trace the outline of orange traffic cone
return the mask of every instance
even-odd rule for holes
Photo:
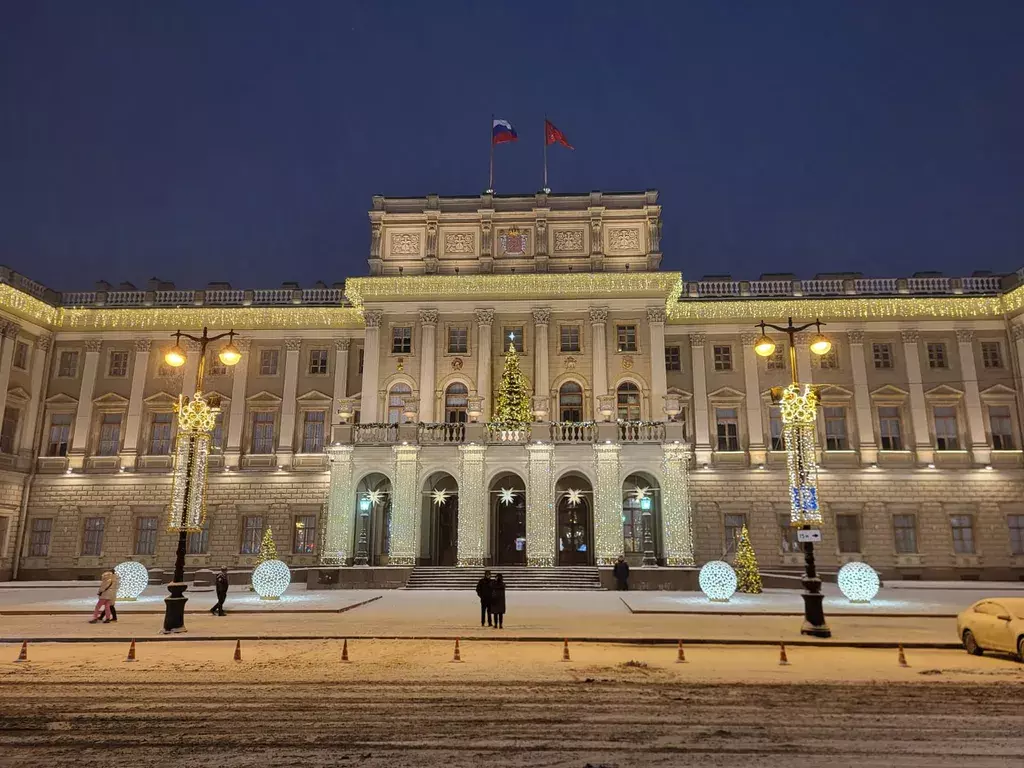
[[[127,657],[125,660],[127,662],[132,662],[136,661],[136,641],[133,639],[130,646]]]
[[[236,647],[234,653],[234,657],[233,657],[235,661],[242,661],[242,657],[241,650],[240,640],[236,640]]]
[[[784,643],[780,643],[779,665],[789,665],[789,661]]]
[[[454,654],[452,662],[461,662],[460,648],[459,639],[456,637],[454,649]]]
[[[564,662],[570,662],[570,655],[568,643],[567,639],[564,639],[562,659],[560,659]]]
[[[27,641],[23,641],[20,652],[18,658],[14,661],[19,662],[28,662],[27,649]]]
[[[347,645],[347,639],[343,639],[343,646],[341,656],[341,662],[349,662],[348,652]]]
[[[677,658],[676,663],[686,663],[685,653],[684,652],[683,641],[679,639],[678,643]]]
[[[909,667],[902,644],[898,644],[898,662],[899,666],[904,668]]]

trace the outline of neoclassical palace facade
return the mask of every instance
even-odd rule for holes
[[[368,275],[333,285],[252,290],[217,283],[194,291],[155,281],[145,288],[99,284],[94,291],[59,293],[5,268],[0,275],[0,414],[0,578],[77,578],[130,558],[164,569],[172,565],[177,537],[166,529],[178,395],[193,395],[199,351],[190,347],[183,369],[163,363],[174,331],[236,331],[243,362],[225,368],[211,347],[203,390],[222,396],[209,475],[207,524],[188,538],[188,568],[251,565],[268,526],[283,560],[302,565],[595,565],[625,554],[634,564],[687,565],[731,555],[739,529],[746,525],[763,568],[795,568],[802,562],[791,526],[781,419],[768,391],[791,380],[785,338],[768,359],[755,355],[756,323],[821,320],[833,346],[828,355],[813,356],[803,335],[796,338],[797,378],[820,386],[818,487],[825,520],[818,561],[826,568],[864,559],[889,578],[1021,578],[1024,573],[1024,467],[1020,424],[1024,367],[1024,287],[1019,274],[866,278],[859,274],[765,275],[754,281],[715,275],[695,281],[662,269],[658,193],[373,198]],[[532,389],[533,423],[521,430],[494,423],[495,394],[511,344]]]

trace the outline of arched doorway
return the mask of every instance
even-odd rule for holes
[[[437,472],[430,475],[425,482],[423,494],[424,498],[423,502],[427,507],[424,519],[430,520],[430,563],[440,566],[455,566],[457,562],[458,530],[458,486],[456,480],[449,473]]]
[[[590,481],[581,474],[573,472],[562,476],[555,485],[556,514],[557,564],[561,566],[588,565],[592,563],[592,529],[593,491]]]
[[[650,565],[657,565],[657,554],[660,550],[660,537],[661,502],[660,489],[656,480],[646,473],[633,473],[626,477],[623,483],[622,490],[623,550],[631,564]]]
[[[492,528],[494,532],[493,565],[527,565],[526,518],[526,488],[523,479],[514,473],[504,473],[495,478],[490,485],[490,502],[494,524]]]
[[[390,550],[391,506],[392,497],[390,480],[382,473],[371,473],[363,478],[357,486],[354,534],[353,565],[380,565],[386,563]]]

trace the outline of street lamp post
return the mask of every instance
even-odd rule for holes
[[[811,385],[801,386],[798,380],[795,335],[814,326],[817,331],[809,346],[812,353],[820,356],[828,353],[832,346],[831,341],[821,333],[820,320],[794,327],[792,318],[788,318],[787,327],[760,322],[761,335],[755,344],[755,352],[762,357],[769,357],[774,353],[776,345],[766,332],[767,327],[788,335],[791,386],[772,388],[772,400],[779,404],[782,413],[790,488],[791,508],[791,525],[806,531],[821,525],[822,519],[817,494],[817,464],[815,452],[815,425],[818,396],[817,388]],[[820,579],[817,575],[812,537],[806,534],[803,544],[805,570],[803,578],[804,622],[801,630],[802,634],[820,637],[831,637],[831,632],[825,620]]]
[[[227,366],[237,365],[242,355],[233,342],[234,330],[210,337],[205,326],[200,337],[177,331],[174,335],[177,343],[165,353],[164,361],[174,368],[181,367],[186,361],[186,354],[181,345],[182,337],[200,344],[200,355],[196,371],[195,392],[191,399],[180,394],[176,409],[179,418],[178,435],[176,439],[169,523],[171,530],[178,530],[179,536],[173,578],[168,587],[169,595],[165,600],[164,633],[186,632],[184,624],[185,593],[184,570],[188,531],[201,529],[204,518],[209,441],[220,407],[220,399],[218,395],[205,396],[202,389],[206,353],[209,343],[228,337],[228,342],[218,353],[219,360]]]

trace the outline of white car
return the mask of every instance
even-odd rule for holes
[[[1006,597],[980,600],[958,615],[957,620],[958,635],[967,651],[974,655],[980,655],[985,651],[995,651],[1016,654],[1019,660],[1024,661],[1024,597]]]

